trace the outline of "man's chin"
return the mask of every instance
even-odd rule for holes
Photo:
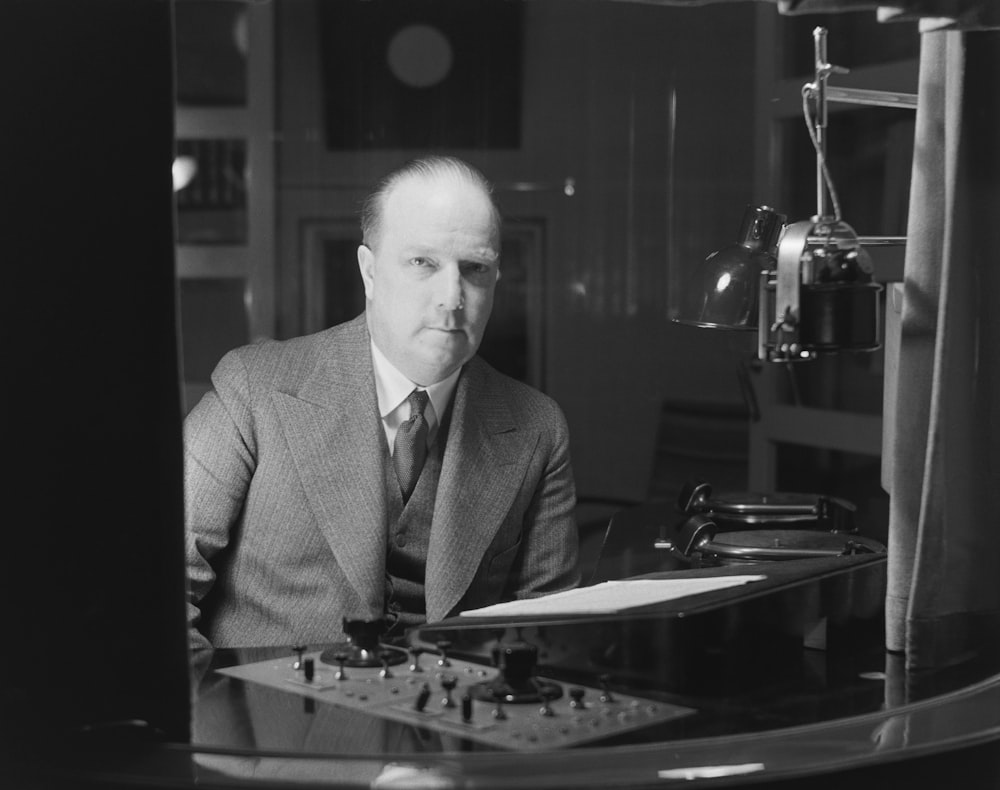
[[[420,356],[421,366],[434,380],[428,383],[435,383],[446,378],[471,358],[476,351],[467,341],[444,350],[440,353],[425,354]]]

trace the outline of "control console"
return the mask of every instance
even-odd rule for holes
[[[378,717],[450,735],[496,749],[528,750],[562,748],[599,740],[694,713],[693,709],[612,690],[604,677],[600,687],[563,684],[536,674],[537,649],[531,644],[520,640],[499,643],[493,652],[495,666],[491,667],[449,656],[450,643],[441,640],[434,650],[417,647],[407,650],[371,642],[373,629],[350,624],[348,642],[316,651],[297,646],[288,657],[218,669],[222,674],[251,683],[258,683],[305,697],[311,701],[362,711]]]

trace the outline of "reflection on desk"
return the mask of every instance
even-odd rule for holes
[[[948,751],[961,748],[968,779],[963,788],[995,788],[1000,738],[1000,664],[985,657],[933,673],[907,675],[901,658],[884,652],[880,630],[866,627],[851,631],[853,642],[816,649],[791,639],[742,666],[739,654],[712,656],[712,651],[727,640],[716,635],[666,669],[661,660],[676,635],[691,640],[705,630],[722,631],[741,649],[752,643],[752,626],[767,626],[767,612],[785,614],[796,599],[810,612],[826,611],[826,618],[866,612],[844,599],[843,584],[865,591],[865,579],[885,558],[845,558],[838,572],[825,560],[806,560],[800,569],[782,562],[784,579],[770,581],[770,591],[742,600],[730,589],[713,602],[690,600],[670,612],[645,610],[622,617],[478,623],[460,618],[419,629],[412,642],[432,652],[421,659],[430,670],[439,658],[437,644],[448,638],[447,653],[461,679],[454,694],[492,669],[493,649],[498,641],[517,639],[540,644],[538,676],[557,681],[565,693],[557,714],[567,718],[568,690],[589,682],[588,701],[596,697],[597,674],[609,675],[611,693],[648,699],[692,712],[571,746],[520,751],[496,741],[463,737],[460,728],[434,729],[408,717],[386,718],[357,705],[337,704],[335,691],[327,701],[322,690],[307,696],[246,678],[250,666],[290,666],[300,657],[291,649],[216,650],[199,686],[194,711],[195,774],[197,781],[321,782],[328,786],[407,787],[662,787],[665,782],[725,782],[727,786],[808,779],[808,787],[835,787],[848,773],[853,787],[875,786],[891,774],[893,785],[906,780],[908,767],[926,778],[949,771]],[[627,647],[613,661],[585,649],[614,633]],[[305,654],[315,659],[324,646],[315,645]],[[337,667],[317,667],[331,674]]]

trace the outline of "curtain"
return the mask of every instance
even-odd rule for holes
[[[1000,96],[994,81],[1000,73],[1000,31],[946,29],[922,34],[918,107],[908,226],[895,413],[885,417],[893,420],[890,465],[889,586],[886,604],[888,649],[905,652],[907,669],[938,668],[1000,645],[1000,307],[993,303],[1000,294]]]

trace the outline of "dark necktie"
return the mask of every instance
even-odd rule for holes
[[[401,424],[397,432],[394,443],[393,462],[404,501],[408,500],[417,482],[427,454],[427,444],[428,424],[423,412],[428,401],[427,392],[415,389],[408,397],[411,412],[408,420]]]

